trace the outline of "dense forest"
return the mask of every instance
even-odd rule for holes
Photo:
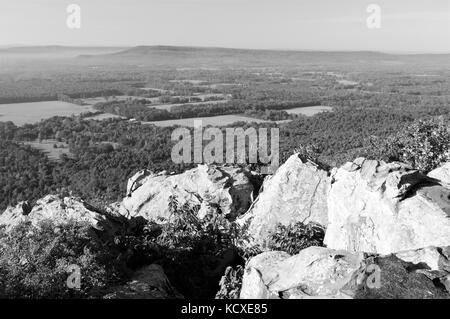
[[[116,200],[124,194],[124,189],[127,178],[138,170],[146,168],[157,171],[162,170],[176,171],[185,170],[183,166],[173,164],[170,160],[171,145],[170,138],[171,130],[158,128],[152,126],[130,125],[126,122],[118,121],[83,121],[78,118],[53,118],[34,125],[29,125],[19,128],[12,125],[1,125],[0,178],[2,197],[1,210],[8,204],[13,204],[19,200],[34,200],[45,194],[60,190],[71,191],[83,197],[104,203]],[[58,162],[49,160],[43,153],[19,142],[38,139],[53,138],[66,141],[69,146],[72,157],[63,156]],[[115,148],[105,142],[118,143],[119,147]]]

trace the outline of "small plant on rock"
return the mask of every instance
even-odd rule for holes
[[[313,223],[305,224],[299,222],[292,225],[286,226],[279,224],[274,232],[271,233],[268,242],[268,248],[272,250],[284,251],[292,255],[296,254],[307,247],[314,246],[323,246],[323,241],[325,233],[323,228],[319,225]]]

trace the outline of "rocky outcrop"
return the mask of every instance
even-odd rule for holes
[[[302,160],[297,153],[288,159],[276,172],[273,176],[267,178],[264,182],[262,190],[251,209],[239,221],[240,225],[245,225],[247,233],[257,244],[263,244],[269,234],[280,224],[287,226],[299,222],[307,224],[312,222],[326,227],[328,220],[327,197],[330,186],[330,179],[327,172],[308,160]]]
[[[156,175],[152,173],[152,172],[146,169],[143,170],[138,172],[129,179],[127,183],[127,188],[126,192],[127,196],[131,196],[131,195],[134,191],[140,187],[147,181],[149,177],[152,177]],[[158,175],[164,175],[166,171],[163,171],[163,172]]]
[[[438,180],[442,183],[445,184],[450,185],[450,162],[448,162],[432,171],[428,173],[428,177],[430,177]]]
[[[246,264],[240,298],[283,298],[449,298],[450,284],[450,190],[448,186],[446,165],[432,172],[427,176],[401,163],[388,163],[360,158],[338,169],[334,169],[329,177],[319,171],[313,172],[305,178],[296,178],[308,163],[299,165],[296,158],[292,158],[266,183],[260,197],[250,211],[249,227],[257,237],[262,238],[269,232],[273,220],[279,221],[300,207],[302,199],[292,206],[286,195],[293,191],[297,200],[310,191],[310,182],[324,177],[324,191],[321,197],[328,204],[319,206],[311,216],[321,216],[320,210],[327,213],[325,243],[326,247],[311,247],[301,250],[295,257],[283,252],[265,252],[253,258]],[[303,223],[319,221],[315,220],[300,219]],[[283,202],[288,209],[283,212]],[[264,204],[257,207],[261,199]],[[259,228],[255,228],[255,220]]]
[[[450,245],[450,189],[443,186],[434,178],[428,177],[400,163],[388,163],[360,158],[334,171],[332,175],[332,183],[328,198],[328,217],[329,221],[324,241],[327,247],[355,252],[359,251],[371,253],[388,254],[411,250],[415,250],[431,246],[440,247]]]
[[[442,269],[442,265],[448,262],[447,258],[442,254],[439,248],[433,247],[429,247],[421,249],[401,252],[395,254],[398,258],[404,261],[409,262],[416,265],[423,264],[427,266],[432,270],[438,270]]]
[[[137,271],[133,276],[132,280],[123,286],[113,288],[111,292],[104,297],[104,299],[182,299],[183,297],[170,283],[161,266],[154,264],[152,264]]]
[[[430,271],[423,272],[430,278],[435,281],[438,280],[441,284],[445,286],[448,292],[450,292],[450,281],[449,283],[450,275],[450,247],[449,246],[445,247],[429,247],[413,251],[402,252],[395,254],[398,258],[404,261],[409,262],[413,264],[417,267],[425,268]]]
[[[101,212],[92,206],[77,198],[73,197],[62,197],[55,195],[49,195],[39,200],[32,208],[28,203],[23,202],[14,207],[9,207],[4,213],[0,215],[0,224],[9,229],[24,221],[28,221],[37,226],[42,220],[51,220],[55,225],[64,224],[72,221],[89,224],[95,229],[100,230],[106,233],[113,233],[121,226],[123,217],[119,216],[114,216]]]
[[[26,216],[28,216],[32,209],[29,203],[25,201],[26,202],[22,202],[18,203],[15,207],[10,206],[1,214],[0,215],[0,226],[3,226],[9,229],[17,225],[21,222],[26,220]]]
[[[336,251],[321,247],[310,247],[301,251],[298,255],[292,256],[286,253],[280,252],[265,252],[251,259],[248,263],[245,269],[241,293],[241,298],[246,299],[275,298],[293,298],[294,294],[297,298],[304,297],[323,297],[340,295],[340,289],[351,280],[352,275],[362,266],[363,257],[362,254],[354,254],[343,251]]]
[[[127,187],[129,194],[121,203],[119,211],[122,215],[129,217],[141,216],[149,220],[159,221],[162,217],[166,219],[170,217],[169,198],[174,195],[180,205],[187,204],[191,206],[200,206],[199,216],[203,217],[209,214],[220,213],[232,218],[244,213],[250,206],[252,199],[253,187],[248,178],[246,172],[242,169],[230,167],[220,167],[200,165],[198,167],[177,175],[168,175],[164,172],[157,174],[153,174],[149,172],[140,172],[130,179]]]
[[[448,298],[449,296],[443,287],[435,284],[426,274],[427,270],[403,261],[394,256],[367,256],[360,253],[352,253],[345,251],[339,251],[321,247],[310,247],[301,251],[298,255],[292,256],[282,252],[265,252],[251,259],[245,269],[240,297],[244,299],[305,299],[322,298],[341,299],[360,298],[364,299],[377,298]]]
[[[83,222],[110,235],[125,228],[131,232],[143,228],[148,220],[157,221],[170,220],[170,197],[175,197],[180,205],[199,206],[199,218],[213,214],[223,214],[238,221],[245,230],[245,237],[238,240],[250,238],[251,243],[267,249],[265,244],[269,235],[280,224],[287,226],[300,222],[319,224],[326,229],[324,243],[327,247],[309,247],[292,256],[285,252],[267,251],[250,259],[243,272],[242,289],[239,280],[242,273],[228,269],[221,281],[221,296],[237,296],[254,299],[269,298],[283,299],[310,298],[448,298],[450,289],[450,168],[449,163],[425,175],[401,163],[389,163],[359,158],[329,173],[313,163],[294,155],[271,176],[265,180],[257,200],[252,203],[254,188],[251,182],[252,177],[247,171],[238,168],[201,165],[182,174],[170,175],[165,172],[156,174],[146,170],[136,173],[127,183],[127,196],[122,202],[113,204],[102,211],[75,197],[46,196],[33,206],[25,202],[7,209],[0,217],[0,225],[9,229],[23,221],[38,225],[41,221],[51,219],[56,225],[72,221]],[[151,265],[138,270],[127,284],[115,288],[104,298],[129,298],[170,299],[183,297],[172,287],[161,266]],[[216,262],[205,266],[206,280],[214,284],[227,267],[242,263],[234,248],[217,257]]]

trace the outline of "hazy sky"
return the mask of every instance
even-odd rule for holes
[[[65,0],[0,0],[0,45],[20,44],[25,45],[127,45],[179,45],[290,49],[357,50],[432,52],[450,52],[450,0],[275,0]],[[66,7],[73,2],[81,7],[81,29],[73,30],[66,26]],[[381,29],[369,29],[366,24],[367,15],[366,8],[371,2],[381,6]]]

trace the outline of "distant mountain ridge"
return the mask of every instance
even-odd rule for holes
[[[128,55],[129,56],[146,55],[160,53],[180,53],[213,54],[243,54],[266,55],[272,54],[281,55],[309,55],[313,54],[326,55],[349,56],[347,55],[360,56],[385,57],[392,56],[391,54],[373,51],[331,51],[309,50],[280,50],[258,49],[227,48],[221,47],[200,47],[178,46],[161,46],[138,46],[125,49],[122,51],[109,54],[109,55],[116,56]]]
[[[156,46],[137,46],[119,51],[100,55],[81,55],[80,58],[91,59],[111,60],[121,62],[125,60],[134,63],[156,65],[168,65],[189,66],[202,65],[215,66],[219,65],[236,66],[268,66],[272,65],[283,66],[289,66],[314,63],[354,63],[358,64],[377,63],[387,64],[392,63],[419,63],[426,62],[432,57],[435,62],[437,58],[445,63],[450,62],[450,54],[438,54],[434,55],[426,54],[396,54],[371,51],[325,51],[303,50],[267,50],[213,47]]]
[[[158,45],[156,46],[109,47],[43,46],[25,46],[0,48],[0,55],[34,55],[43,57],[48,56],[63,56],[96,63],[100,62],[127,63],[150,66],[179,67],[210,67],[225,66],[229,67],[294,66],[308,64],[318,64],[325,63],[338,64],[349,63],[353,65],[376,64],[380,65],[429,63],[431,61],[444,65],[450,65],[450,54],[398,54],[373,51],[330,51],[308,50],[278,50],[211,47],[177,46]]]
[[[160,66],[200,66],[204,65],[211,66],[269,66],[273,65],[282,66],[298,65],[311,62],[318,63],[325,61],[329,62],[346,63],[358,60],[368,61],[381,60],[389,60],[396,59],[394,55],[384,53],[365,51],[304,51],[282,50],[263,50],[209,47],[191,47],[169,46],[138,46],[120,51],[101,55],[81,55],[80,58],[96,60],[94,59],[108,60],[120,62],[126,61],[138,64]]]
[[[81,55],[99,55],[108,54],[114,52],[119,52],[127,48],[124,47],[98,47],[94,46],[90,47],[86,46],[79,47],[73,46],[63,46],[51,45],[49,46],[24,46],[4,47],[0,47],[0,57],[33,59],[35,58],[40,59],[69,58],[67,59],[75,58]]]
[[[77,51],[90,51],[97,50],[95,51],[116,50],[123,50],[127,47],[113,47],[91,46],[67,46],[51,45],[46,46],[14,46],[0,47],[0,53],[49,53],[54,52]]]

